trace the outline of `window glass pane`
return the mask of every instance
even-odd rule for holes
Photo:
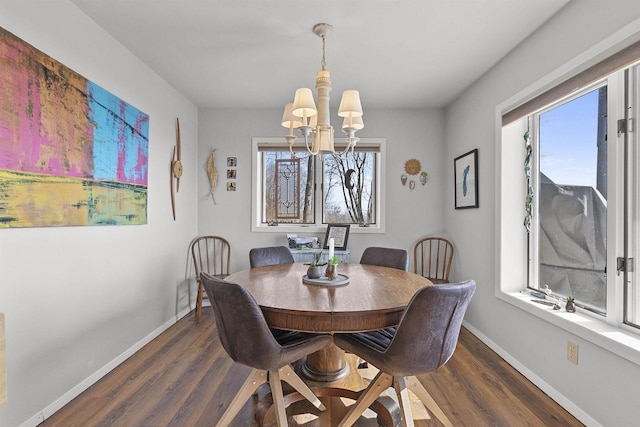
[[[276,217],[278,220],[287,219],[299,220],[301,216],[300,203],[300,159],[292,158],[288,159],[276,159],[275,182]]]
[[[537,115],[539,151],[538,200],[538,287],[547,285],[554,294],[574,297],[577,303],[600,312],[606,312],[606,257],[607,173],[606,122],[607,90],[605,86]]]
[[[313,175],[314,177],[312,158],[297,159],[292,157],[290,153],[283,151],[261,151],[263,178],[263,197],[264,198],[261,223],[281,223],[314,224]]]
[[[376,152],[361,152],[355,151],[353,155],[339,156],[328,154],[323,155],[323,223],[376,224],[377,220],[375,197],[376,157],[380,154]]]

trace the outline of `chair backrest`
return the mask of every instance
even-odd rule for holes
[[[447,284],[427,286],[419,290],[412,298],[396,330],[395,334],[384,355],[384,360],[393,365],[393,375],[414,375],[420,373],[433,371],[445,364],[451,357],[456,347],[463,318],[476,287],[475,281],[471,280],[454,284]]]
[[[453,258],[454,251],[453,244],[447,239],[436,237],[426,237],[418,241],[414,247],[414,273],[419,274],[436,282],[445,283],[449,281],[449,276]]]
[[[252,268],[270,265],[287,264],[291,264],[295,262],[294,258],[289,249],[285,246],[275,246],[273,247],[264,247],[251,249],[249,255],[251,268]]]
[[[402,249],[379,247],[367,247],[363,253],[360,260],[360,264],[376,265],[393,268],[405,271],[408,271],[408,254],[406,250]]]
[[[234,361],[257,369],[276,370],[283,366],[282,357],[282,348],[271,332],[266,322],[259,306],[251,294],[240,285],[230,282],[202,273],[200,277],[205,289],[212,304],[219,338],[226,352]]]
[[[231,250],[229,242],[224,238],[217,236],[202,236],[193,240],[191,244],[191,250],[195,271],[195,277],[199,279],[200,273],[204,272],[213,275],[228,275],[230,272],[230,262]]]

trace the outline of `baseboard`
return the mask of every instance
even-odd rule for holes
[[[531,371],[494,342],[464,320],[463,326],[501,357],[510,365],[519,372],[540,389],[547,395],[575,417],[581,422],[587,426],[598,427],[604,427],[578,406],[555,389],[540,377]]]
[[[35,427],[52,415],[115,368],[178,321],[183,317],[190,313],[191,309],[187,308],[182,312],[177,314],[175,318],[166,322],[129,348],[124,352],[95,372],[90,376],[61,396],[52,403],[30,418],[21,424],[20,427]]]

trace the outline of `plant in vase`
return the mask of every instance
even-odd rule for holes
[[[333,280],[334,280],[338,277],[337,268],[339,261],[338,257],[334,256],[328,260],[328,263],[325,271],[325,275],[328,279]]]
[[[309,267],[307,271],[307,277],[311,279],[317,279],[321,277],[323,272],[323,271],[322,267],[328,263],[324,262],[320,262],[321,253],[319,253],[315,260],[309,263]]]
[[[576,312],[576,309],[574,301],[575,301],[573,297],[567,297],[565,308],[567,312]]]

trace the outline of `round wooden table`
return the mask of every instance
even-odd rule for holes
[[[302,282],[308,266],[297,263],[254,268],[231,274],[226,280],[240,284],[252,294],[261,308],[269,327],[296,331],[320,333],[354,332],[380,329],[397,325],[408,303],[417,290],[432,283],[428,279],[412,273],[385,267],[360,264],[339,264],[337,273],[348,276],[349,283],[338,286],[315,285]],[[349,368],[344,358],[344,351],[334,345],[327,349],[308,356],[301,372],[309,379],[323,383],[339,381],[349,374]]]

